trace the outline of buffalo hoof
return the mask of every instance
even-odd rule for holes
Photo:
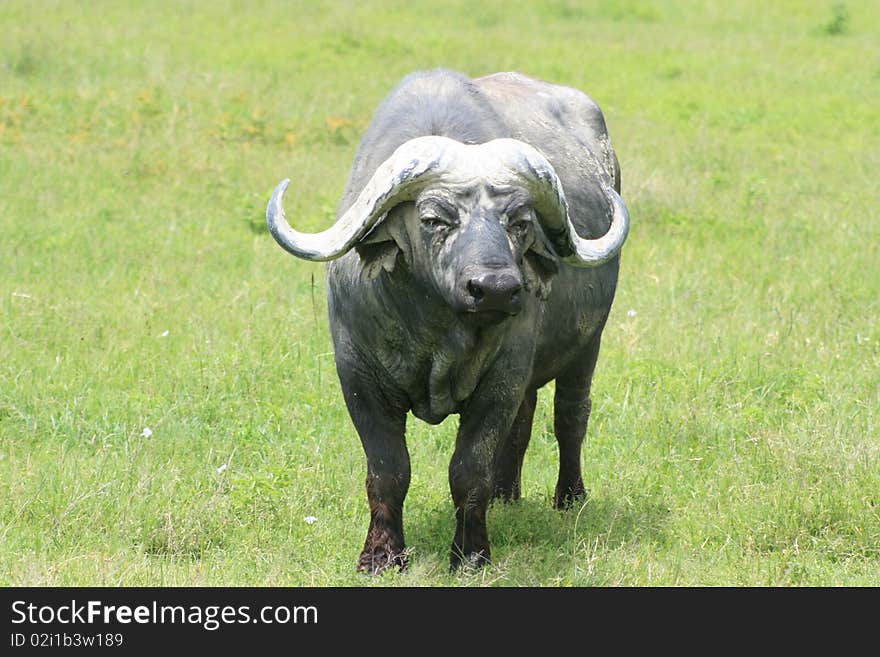
[[[358,561],[357,570],[363,573],[374,576],[383,574],[396,568],[400,570],[404,570],[408,564],[408,555],[406,550],[392,550],[387,546],[379,546],[371,550],[365,549],[361,554]]]
[[[489,552],[488,548],[477,551],[470,552],[465,555],[458,546],[453,546],[450,558],[450,572],[454,573],[458,571],[463,573],[474,572],[490,563]]]
[[[562,487],[557,486],[553,503],[553,507],[558,510],[565,510],[571,508],[586,498],[587,493],[582,482],[578,481],[574,485]]]
[[[518,484],[514,486],[496,486],[496,487],[493,493],[492,501],[506,503],[512,503],[520,500],[521,496],[519,485]]]

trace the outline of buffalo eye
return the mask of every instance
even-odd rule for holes
[[[532,211],[530,207],[526,206],[522,206],[509,213],[506,224],[508,232],[516,236],[521,237],[526,234],[530,227],[532,222]]]
[[[418,205],[419,217],[423,225],[435,230],[447,230],[453,228],[459,223],[457,210],[449,204],[434,200],[427,200]]]

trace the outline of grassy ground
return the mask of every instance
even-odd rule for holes
[[[363,455],[338,389],[326,323],[323,268],[287,257],[264,230],[264,206],[277,180],[294,177],[287,214],[313,230],[330,223],[360,134],[380,100],[404,73],[442,65],[475,75],[513,69],[585,89],[603,106],[623,170],[623,190],[633,218],[616,304],[603,341],[585,457],[585,479],[592,496],[583,507],[562,514],[550,510],[557,461],[548,391],[543,391],[525,469],[523,502],[489,511],[495,563],[474,577],[449,576],[445,566],[454,523],[446,476],[456,418],[436,428],[409,421],[414,482],[407,502],[407,540],[414,550],[411,570],[374,582],[383,585],[880,585],[880,268],[877,175],[880,152],[880,12],[874,2],[594,3],[547,2],[511,13],[506,3],[445,2],[443,11],[418,3],[220,2],[79,3],[11,0],[0,4],[0,525],[0,583],[8,585],[373,585],[353,572],[367,523]]]

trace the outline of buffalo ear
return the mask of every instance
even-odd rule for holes
[[[383,270],[389,273],[393,271],[401,254],[408,252],[408,241],[401,216],[397,206],[389,212],[385,218],[367,235],[354,246],[361,260],[363,276],[368,281],[376,278]]]
[[[400,250],[393,241],[387,241],[376,243],[358,243],[355,248],[362,261],[362,274],[366,280],[370,281],[376,278],[382,270],[392,272],[395,266]]]
[[[536,239],[526,252],[524,257],[525,263],[525,280],[527,289],[534,290],[537,297],[542,300],[546,299],[550,293],[553,278],[560,268],[556,258],[546,247],[540,239]]]

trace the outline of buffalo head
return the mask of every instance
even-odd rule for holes
[[[267,209],[267,223],[274,238],[288,252],[305,259],[319,261],[336,259],[355,247],[364,262],[364,274],[369,277],[390,269],[401,255],[414,276],[440,296],[453,311],[481,324],[497,322],[521,311],[523,290],[542,296],[559,260],[578,267],[595,267],[616,256],[626,238],[629,224],[627,209],[614,189],[604,189],[611,209],[611,224],[606,234],[596,240],[579,237],[570,219],[562,186],[551,164],[538,150],[519,140],[504,138],[477,145],[467,145],[445,137],[427,136],[406,141],[378,168],[356,199],[331,228],[316,234],[304,234],[293,229],[285,219],[282,201],[290,180],[283,181],[274,192]]]

